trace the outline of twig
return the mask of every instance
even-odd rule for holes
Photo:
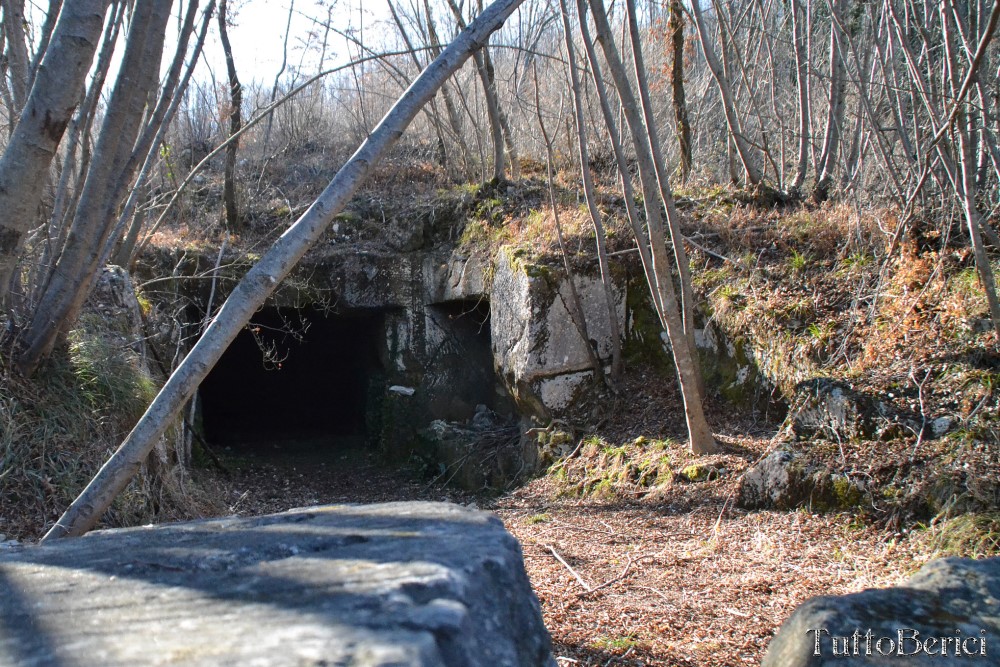
[[[698,243],[688,236],[684,236],[684,241],[699,250],[711,256],[723,261],[739,266],[741,263],[714,251]],[[639,247],[633,247],[608,253],[609,257],[619,256],[632,253],[639,252]]]
[[[609,580],[583,593],[579,593],[577,597],[584,597],[607,587],[624,579],[628,574],[633,562],[632,558],[630,556],[627,563],[620,575]]]
[[[588,594],[594,590],[559,554],[551,545],[545,545],[546,547],[551,553],[574,577],[586,591]]]
[[[607,255],[610,257],[619,256],[627,254],[639,252],[639,247],[634,247],[612,252]]]
[[[563,527],[572,530],[588,532],[591,532],[613,536],[617,536],[619,533],[581,526],[576,526],[557,520],[553,520],[552,523]]]
[[[721,260],[738,266],[740,263],[735,261],[704,246],[696,242],[689,237],[685,236],[683,240],[695,248],[711,256]]]
[[[661,591],[655,588],[646,586],[638,586],[634,588],[642,590],[646,590],[652,592],[667,602],[672,604],[672,602],[668,596],[667,596]]]
[[[556,464],[549,468],[549,473],[554,472],[564,465],[570,460],[574,458],[584,444],[584,439],[581,438],[575,449],[568,455]]]
[[[249,488],[247,491],[245,491],[229,509],[231,513],[235,514],[238,506],[246,499],[250,492]]]
[[[918,450],[922,442],[927,424],[927,416],[925,404],[924,387],[931,374],[930,370],[926,370],[923,380],[917,382],[913,371],[911,368],[910,378],[916,385],[918,389],[918,398],[922,422],[921,427],[912,451],[911,450],[910,462],[914,461]]]

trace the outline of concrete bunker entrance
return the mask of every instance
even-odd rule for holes
[[[372,395],[383,388],[384,369],[378,348],[384,337],[384,314],[378,310],[331,314],[317,308],[285,308],[269,307],[257,312],[200,386],[202,424],[207,442],[228,447],[238,452],[256,454],[308,449],[312,454],[331,453],[365,445]]]
[[[462,421],[472,418],[480,405],[509,417],[514,410],[506,393],[499,386],[494,368],[490,329],[490,305],[486,299],[443,301],[427,306],[429,328],[435,329],[435,334],[428,337],[433,341],[428,346],[427,365],[432,371],[425,377],[430,415],[435,419]]]

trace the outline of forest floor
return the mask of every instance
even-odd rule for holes
[[[235,514],[256,515],[322,503],[447,500],[494,511],[522,544],[527,571],[540,600],[558,664],[597,666],[625,665],[730,666],[759,664],[774,632],[795,607],[813,595],[838,594],[897,584],[934,555],[934,543],[923,534],[900,534],[845,513],[746,511],[733,506],[733,498],[741,473],[769,449],[776,427],[737,416],[720,405],[713,412],[723,453],[694,460],[670,434],[676,431],[679,406],[669,386],[655,391],[629,386],[629,402],[583,442],[621,442],[640,430],[650,435],[634,449],[649,449],[656,444],[675,461],[711,466],[720,473],[709,481],[687,482],[675,477],[639,491],[577,493],[571,475],[550,472],[500,496],[488,498],[435,485],[379,464],[373,456],[360,450],[339,451],[328,459],[317,453],[222,456],[228,474],[202,469],[197,476]],[[615,459],[596,446],[582,448],[568,465],[585,466],[592,473],[613,467]]]
[[[110,527],[225,513],[256,515],[316,504],[417,499],[454,501],[496,512],[523,546],[527,570],[539,597],[560,665],[757,665],[774,631],[796,606],[813,595],[842,593],[897,583],[937,555],[995,555],[1000,547],[1000,449],[1000,355],[969,252],[949,230],[950,245],[936,242],[940,230],[917,228],[895,247],[891,211],[854,211],[849,205],[786,208],[746,205],[728,191],[709,189],[677,197],[689,237],[712,251],[692,250],[691,260],[699,297],[723,332],[757,344],[751,352],[778,372],[768,379],[787,400],[801,379],[841,377],[920,427],[946,417],[952,431],[932,442],[920,428],[834,442],[806,439],[794,445],[852,479],[868,479],[863,503],[842,513],[751,511],[734,504],[741,474],[788,435],[772,420],[741,413],[714,395],[706,409],[724,452],[696,459],[685,451],[681,409],[671,379],[642,376],[649,355],[634,363],[618,404],[606,406],[606,419],[563,440],[574,453],[547,473],[499,496],[486,497],[450,490],[384,467],[364,452],[345,450],[326,460],[304,452],[251,457],[219,452],[229,471],[195,470],[197,496],[152,516],[149,500],[158,493],[135,483],[106,518]],[[134,373],[110,374],[105,346],[76,344],[28,383],[0,364],[0,536],[30,542],[42,534],[119,442],[149,401]],[[464,186],[436,192],[432,174],[409,172],[384,172],[321,244],[386,244],[385,220],[422,220],[426,242],[458,242],[463,249],[490,257],[502,246],[556,266],[554,232],[545,211],[546,190],[537,178],[505,192]],[[157,302],[152,285],[189,255],[219,258],[219,239],[182,225],[163,230],[154,241],[170,264],[149,280],[143,297]],[[275,197],[252,218],[236,253],[251,257],[285,227],[314,192],[288,199]],[[576,264],[593,270],[589,224],[572,186],[561,191],[565,231]],[[600,203],[608,212],[609,250],[626,259],[632,246],[619,199],[609,194]],[[976,527],[966,509],[972,507],[988,525],[958,546],[941,526]],[[407,206],[397,212],[382,196],[388,189]]]

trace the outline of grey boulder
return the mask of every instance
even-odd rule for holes
[[[770,645],[761,667],[808,667],[905,665],[909,667],[938,666],[1000,665],[1000,559],[974,560],[947,558],[929,562],[902,587],[865,591],[849,595],[816,597],[805,602],[783,624]]]

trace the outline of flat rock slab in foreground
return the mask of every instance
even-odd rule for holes
[[[395,503],[365,506],[327,506],[250,519],[236,518],[94,533],[85,537],[0,553],[0,666],[102,667],[151,665],[316,666],[373,666],[524,667],[553,665],[539,607],[524,570],[520,546],[493,515],[443,503]]]

